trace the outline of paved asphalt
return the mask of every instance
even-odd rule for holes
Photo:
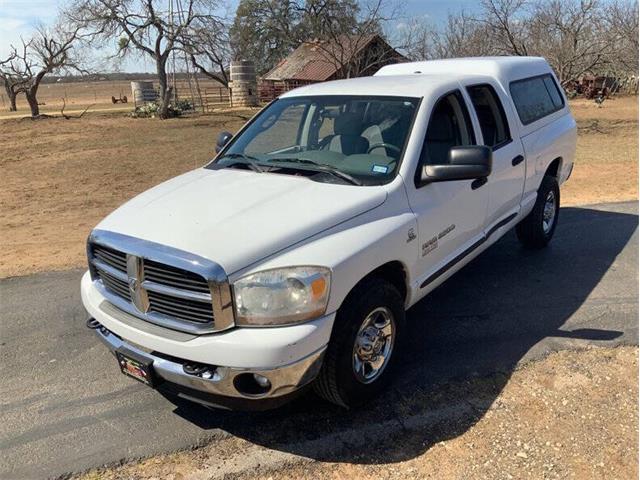
[[[121,375],[113,358],[84,326],[86,316],[79,299],[80,271],[46,273],[0,281],[0,478],[45,478],[148,455],[172,451],[235,436],[272,449],[325,460],[366,462],[385,461],[384,452],[376,452],[375,458],[356,455],[347,444],[324,450],[318,446],[346,430],[357,436],[374,422],[402,421],[403,411],[394,406],[417,389],[427,389],[452,379],[462,379],[499,372],[504,380],[496,386],[496,395],[518,363],[542,357],[552,351],[589,345],[611,346],[638,343],[638,228],[637,202],[562,209],[554,243],[545,251],[531,252],[520,249],[513,231],[410,311],[409,340],[402,357],[402,368],[394,388],[363,412],[344,412],[309,396],[273,412],[243,413],[213,410],[165,397]],[[442,438],[456,436],[482,417],[483,410],[470,416],[452,414]],[[419,453],[408,447],[406,457]],[[302,444],[316,445],[304,451]]]

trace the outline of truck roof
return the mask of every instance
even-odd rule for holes
[[[451,85],[457,82],[460,77],[451,75],[395,75],[393,76],[381,76],[363,77],[318,83],[294,89],[282,95],[281,98],[322,95],[363,95],[386,96],[398,96],[419,98],[427,95],[432,91],[444,85]]]
[[[386,66],[377,71],[375,76],[391,76],[411,74],[418,75],[449,74],[457,76],[472,75],[485,75],[495,78],[505,85],[512,81],[524,78],[551,72],[551,68],[545,59],[541,57],[521,56],[497,56],[493,57],[471,57],[401,63]]]
[[[364,77],[318,83],[295,89],[282,95],[282,98],[318,95],[375,95],[417,97],[428,96],[431,92],[443,86],[456,84],[460,80],[472,78],[480,83],[483,79],[494,78],[508,90],[509,82],[523,78],[552,72],[546,60],[540,57],[471,57],[465,58],[400,63],[383,67],[372,77]]]

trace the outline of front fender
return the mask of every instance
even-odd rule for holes
[[[334,227],[320,234],[277,254],[263,262],[233,275],[232,281],[246,274],[266,269],[298,265],[321,265],[330,268],[332,272],[331,289],[327,313],[331,313],[338,309],[354,286],[369,273],[388,262],[397,261],[403,265],[407,278],[407,305],[411,296],[412,274],[418,255],[418,239],[410,239],[409,230],[417,231],[417,223],[415,217],[401,198],[394,201],[390,198],[387,202],[372,210]]]

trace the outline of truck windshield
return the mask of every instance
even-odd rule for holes
[[[285,173],[310,176],[313,180],[358,185],[375,185],[389,182],[396,174],[419,102],[417,98],[371,96],[346,96],[313,96],[278,99],[258,115],[237,139],[233,141],[210,168],[219,168],[239,166],[261,172]]]

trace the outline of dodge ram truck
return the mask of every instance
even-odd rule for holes
[[[310,388],[333,403],[352,409],[378,394],[392,379],[405,332],[405,312],[513,228],[525,248],[543,248],[550,242],[559,218],[560,186],[571,175],[576,145],[576,125],[554,73],[544,59],[531,56],[440,60],[389,65],[370,77],[314,84],[287,92],[258,112],[235,136],[225,131],[218,136],[215,159],[199,168],[165,182],[133,198],[101,221],[87,238],[88,270],[81,280],[82,301],[89,314],[88,325],[116,357],[121,372],[152,387],[207,405],[231,408],[271,408]]]

